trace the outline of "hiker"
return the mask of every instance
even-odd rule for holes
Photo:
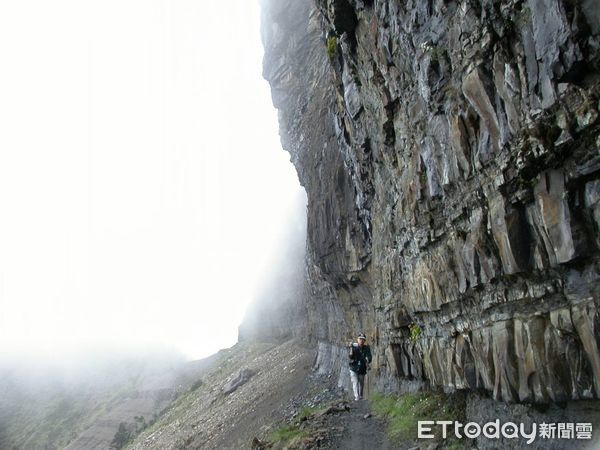
[[[362,332],[358,337],[356,343],[350,344],[349,359],[350,357],[350,373],[354,396],[355,402],[363,398],[363,394],[365,375],[372,360],[372,354],[369,346],[365,345],[366,337]]]

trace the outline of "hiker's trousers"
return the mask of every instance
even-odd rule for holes
[[[359,374],[351,370],[350,371],[351,381],[355,400],[360,400],[363,396],[363,391],[364,387],[365,375],[363,374]]]

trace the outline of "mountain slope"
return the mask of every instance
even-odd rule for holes
[[[0,370],[0,448],[31,450],[109,448],[121,423],[131,430],[140,429],[149,423],[183,391],[187,390],[211,364],[211,358],[185,363],[179,355],[169,354],[145,353],[134,356],[97,356],[94,361],[81,362],[70,368],[57,366],[39,361],[30,365],[21,366],[8,364]]]
[[[269,435],[269,425],[285,418],[288,405],[295,395],[303,392],[304,384],[313,362],[317,350],[294,339],[281,344],[248,342],[240,343],[230,349],[219,352],[217,362],[203,377],[203,384],[196,389],[182,396],[160,417],[154,425],[138,436],[128,448],[137,450],[154,449],[232,449],[249,448],[252,438]],[[231,393],[225,393],[224,388],[239,375],[241,369],[250,374],[248,380]]]

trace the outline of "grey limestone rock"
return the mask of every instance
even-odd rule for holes
[[[299,327],[296,314],[292,332],[319,342],[318,369],[339,374],[340,384],[346,383],[342,347],[359,331],[366,332],[375,353],[371,377],[381,389],[397,390],[406,385],[485,391],[496,400],[542,404],[600,397],[600,121],[598,115],[600,95],[600,43],[597,1],[538,0],[452,1],[264,0],[265,77],[269,81],[279,115],[282,145],[289,152],[308,197],[304,295],[296,298],[303,318]],[[332,59],[327,53],[327,41],[334,36],[338,45]]]
[[[255,374],[251,369],[243,368],[232,378],[223,386],[222,391],[225,395],[227,395],[233,392],[238,388],[249,381],[251,377]]]

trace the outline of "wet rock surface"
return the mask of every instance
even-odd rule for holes
[[[346,384],[342,349],[357,331],[366,332],[374,351],[373,378],[380,389],[398,391],[430,386],[486,392],[496,400],[542,404],[600,397],[600,120],[600,43],[597,2],[572,2],[559,0],[479,2],[469,1],[268,1],[264,2],[265,77],[270,81],[274,103],[279,111],[281,137],[308,195],[305,295],[296,300],[293,331],[320,342],[319,364]]]

